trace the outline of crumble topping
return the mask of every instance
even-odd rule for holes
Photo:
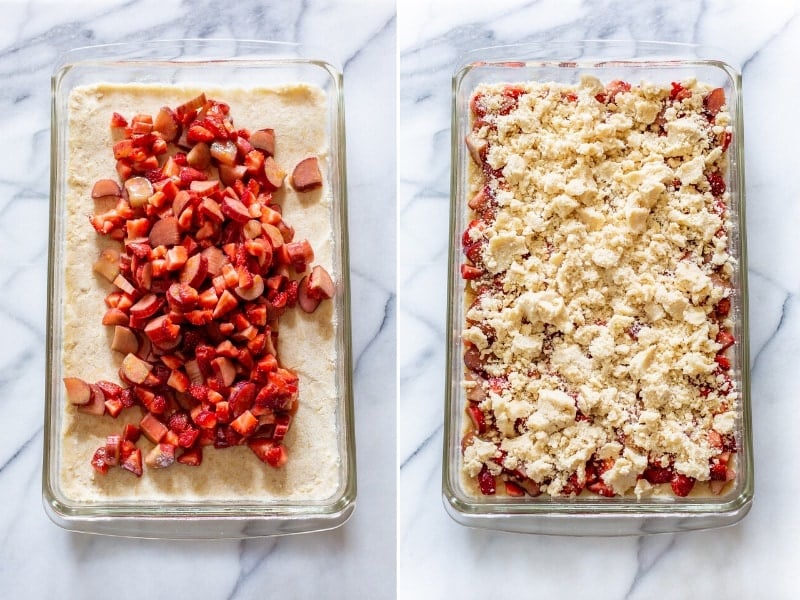
[[[470,170],[472,220],[464,232],[462,276],[467,282],[464,336],[469,428],[464,445],[464,469],[484,493],[494,493],[494,477],[501,476],[510,495],[535,494],[570,495],[586,489],[602,495],[648,494],[670,482],[675,495],[687,495],[695,481],[711,482],[710,489],[717,494],[734,475],[731,458],[738,392],[730,377],[727,350],[734,342],[729,311],[735,259],[729,253],[725,152],[732,136],[724,92],[691,79],[665,86],[614,81],[605,86],[595,77],[584,77],[578,86],[532,82],[478,86],[471,100],[473,128],[466,141],[473,159]]]

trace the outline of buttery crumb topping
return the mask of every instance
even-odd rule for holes
[[[491,84],[478,87],[472,96],[473,130],[466,140],[475,161],[470,166],[473,219],[464,233],[468,307],[463,334],[470,424],[464,451],[464,473],[480,481],[492,476],[511,483],[506,491],[564,495],[580,493],[584,488],[603,495],[646,494],[667,482],[652,473],[683,481],[726,481],[734,476],[730,464],[738,392],[728,374],[727,348],[733,343],[729,306],[735,259],[729,252],[728,191],[724,188],[731,119],[720,91],[691,79],[667,86],[646,83],[636,86],[617,81],[606,84],[585,76],[577,86],[548,83]]]

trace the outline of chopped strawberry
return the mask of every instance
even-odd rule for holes
[[[495,477],[491,473],[486,465],[483,466],[478,476],[478,483],[480,490],[483,495],[494,495],[496,492],[496,484]]]
[[[114,111],[111,118],[110,125],[113,128],[123,128],[128,126],[127,120],[120,114]]]
[[[676,472],[671,481],[671,486],[673,491],[677,496],[684,497],[690,493],[695,483],[695,479]]]
[[[727,131],[722,134],[720,143],[721,151],[726,152],[732,140],[732,135],[730,131]]]
[[[707,175],[707,179],[711,189],[712,194],[717,197],[721,196],[725,193],[726,189],[726,185],[724,180],[719,172],[713,172]]]
[[[716,354],[715,359],[721,369],[725,370],[729,370],[731,367],[731,362],[728,357],[721,354]]]
[[[464,262],[460,267],[461,277],[466,280],[473,280],[479,278],[484,272],[480,269]]]
[[[472,421],[476,429],[478,434],[480,435],[486,432],[486,422],[484,414],[478,406],[472,403],[467,406],[467,410]]]
[[[598,480],[586,486],[588,490],[599,495],[607,497],[612,497],[616,495],[613,489],[609,486],[602,480]]]
[[[619,80],[611,80],[606,87],[607,93],[604,100],[606,102],[614,102],[618,93],[629,92],[631,89],[631,84],[627,82]]]
[[[670,99],[674,101],[680,101],[691,97],[693,92],[683,87],[680,83],[676,82],[672,82],[671,85]]]
[[[143,474],[141,449],[135,448],[123,458],[121,465],[122,468],[129,471],[138,477],[139,477]]]
[[[483,94],[475,94],[470,101],[470,108],[473,114],[477,117],[481,118],[486,115],[487,110],[483,107],[482,102]]]
[[[194,448],[189,448],[183,451],[176,459],[179,463],[189,466],[199,466],[202,462],[202,447],[196,447]]]
[[[510,481],[504,481],[505,489],[507,495],[513,497],[523,497],[525,494],[525,489],[517,483]]]
[[[563,495],[579,495],[583,490],[585,486],[585,480],[579,479],[577,472],[570,475],[567,481],[562,488],[561,493]]]
[[[91,460],[91,465],[98,473],[105,474],[107,473],[109,466],[106,460],[106,447],[101,445],[95,452]]]
[[[727,478],[727,465],[719,462],[715,463],[710,464],[710,479],[713,481],[725,481]]]
[[[722,352],[731,346],[735,343],[735,339],[731,332],[726,330],[720,329],[716,337],[716,342],[722,346],[719,352]]]
[[[643,473],[643,477],[651,484],[661,484],[671,482],[674,476],[674,470],[670,467],[663,467],[650,463]]]

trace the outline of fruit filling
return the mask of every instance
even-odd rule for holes
[[[732,137],[725,90],[689,80],[660,85],[598,80],[587,75],[576,85],[531,82],[480,85],[470,98],[471,128],[465,140],[469,156],[469,221],[460,240],[463,257],[460,271],[466,285],[463,342],[465,404],[462,469],[477,494],[511,496],[595,496],[721,494],[735,477],[736,419],[740,391],[732,374],[736,346],[732,306],[736,260],[730,253],[730,195],[726,185],[727,153]]]
[[[278,359],[278,330],[283,314],[298,307],[309,314],[334,295],[335,285],[325,267],[315,263],[315,252],[307,239],[296,239],[294,226],[284,220],[277,198],[287,174],[274,158],[277,140],[273,129],[248,130],[235,127],[229,105],[200,94],[175,107],[163,106],[157,114],[109,115],[117,177],[95,180],[91,193],[96,209],[86,225],[108,241],[92,267],[97,276],[110,284],[101,323],[109,329],[110,350],[123,356],[117,377],[91,382],[72,376],[63,378],[67,400],[85,414],[116,417],[133,411],[141,415],[105,438],[88,461],[98,474],[118,467],[140,477],[148,469],[162,469],[176,464],[200,466],[205,449],[247,445],[262,462],[279,468],[289,460],[284,441],[297,412],[300,390],[298,374]],[[290,183],[298,193],[313,190],[323,185],[317,156],[306,157],[296,165]]]

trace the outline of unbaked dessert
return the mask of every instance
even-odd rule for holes
[[[335,313],[330,299],[336,289],[329,274],[332,258],[331,193],[323,173],[328,155],[326,99],[321,89],[307,85],[246,89],[204,89],[175,86],[100,84],[75,88],[69,97],[67,198],[65,220],[62,370],[66,395],[58,459],[61,490],[72,501],[130,500],[213,501],[325,500],[337,491],[341,466],[336,425]]]
[[[607,82],[586,75],[575,85],[533,82],[479,85],[470,101],[472,127],[465,140],[469,152],[470,220],[461,240],[465,257],[460,270],[466,286],[463,344],[465,403],[462,475],[474,494],[520,496],[680,496],[722,493],[735,478],[736,418],[740,391],[731,375],[731,348],[735,346],[731,306],[735,259],[729,252],[729,194],[726,189],[727,151],[732,136],[725,92],[690,79],[665,85]]]

